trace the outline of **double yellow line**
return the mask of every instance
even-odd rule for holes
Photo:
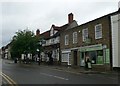
[[[11,79],[10,77],[5,74],[1,72],[1,76],[12,86],[18,86],[16,82]]]

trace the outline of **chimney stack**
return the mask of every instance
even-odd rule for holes
[[[69,14],[68,15],[68,23],[71,23],[73,20],[73,14],[71,13]]]
[[[38,28],[36,31],[36,36],[39,36],[40,34],[40,30]]]

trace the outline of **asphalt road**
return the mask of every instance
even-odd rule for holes
[[[81,74],[66,72],[63,69],[62,71],[60,70],[55,69],[41,65],[39,66],[28,65],[24,64],[24,65],[12,63],[8,63],[4,60],[3,59],[2,66],[2,72],[11,78],[15,83],[20,84],[118,84],[118,76],[116,75],[112,76],[111,74],[111,76],[103,74],[85,74],[81,73]]]

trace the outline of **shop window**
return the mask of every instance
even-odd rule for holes
[[[89,52],[89,55],[91,59],[91,63],[94,64],[103,64],[103,50],[98,50],[100,51],[93,51]]]
[[[62,62],[68,62],[68,53],[63,53],[62,56]]]
[[[103,64],[103,50],[99,50],[98,52],[97,50],[97,64]]]
[[[96,51],[92,51],[90,52],[89,53],[89,54],[91,61],[92,64],[96,64],[96,62],[97,56]]]
[[[85,62],[84,53],[86,52],[81,52],[80,55],[81,59],[80,60],[80,66],[83,66],[81,67],[85,66]]]

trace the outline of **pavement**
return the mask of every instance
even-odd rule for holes
[[[87,70],[83,67],[77,67],[65,66],[57,65],[59,66],[55,65],[47,65],[47,67],[48,67],[59,70],[63,70],[67,72],[75,73],[79,74],[83,73],[84,74],[104,74],[117,75],[119,73],[116,71],[98,71],[91,69],[87,69]],[[44,66],[45,66],[45,65],[44,64]]]
[[[112,75],[118,75],[119,72],[117,71],[103,71],[105,70],[101,71],[98,71],[91,69],[86,70],[85,68],[81,67],[73,67],[69,66],[57,65],[50,65],[41,63],[39,66],[37,63],[31,63],[29,64],[21,64],[23,65],[30,66],[31,66],[31,65],[35,67],[40,67],[38,66],[42,67],[40,66],[51,68],[56,70],[69,72],[77,74],[82,74],[80,73],[87,74],[106,74],[109,75],[107,74]],[[5,63],[11,64],[15,64],[13,60],[5,60]],[[19,63],[16,63],[17,64],[19,64],[22,65]]]

